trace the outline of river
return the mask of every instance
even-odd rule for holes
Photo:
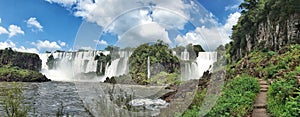
[[[151,86],[129,85],[119,85],[121,84],[114,85],[105,83],[93,82],[73,82],[51,81],[52,82],[34,83],[21,83],[23,88],[23,94],[25,98],[25,102],[29,102],[31,109],[28,116],[43,116],[55,116],[59,109],[63,109],[63,113],[76,117],[88,117],[92,116],[101,117],[108,117],[112,116],[116,117],[123,116],[154,116],[159,114],[161,108],[165,108],[169,105],[164,101],[157,98],[172,90],[168,90],[163,86]],[[0,82],[0,90],[13,87],[13,83],[9,82]],[[2,116],[6,115],[2,104],[0,102],[0,115]],[[126,106],[132,104],[129,112]]]

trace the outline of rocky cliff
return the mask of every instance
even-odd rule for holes
[[[245,9],[242,11],[242,15],[239,19],[238,24],[233,27],[233,33],[231,37],[233,41],[230,44],[230,52],[231,61],[237,61],[250,53],[254,50],[262,50],[269,51],[267,50],[278,51],[283,47],[287,45],[300,43],[300,2],[296,0],[288,0],[290,1],[282,0],[248,0],[240,5],[240,8]]]
[[[41,68],[42,62],[38,55],[36,54],[18,52],[14,51],[10,48],[6,48],[5,50],[0,50],[0,81],[13,82],[40,82],[51,81],[46,76],[40,73],[39,72]]]
[[[5,50],[0,50],[0,65],[5,65],[16,66],[22,69],[26,69],[36,71],[40,71],[41,69],[42,61],[37,54],[27,53],[23,53],[14,51],[10,48],[6,48]]]

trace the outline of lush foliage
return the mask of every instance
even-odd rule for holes
[[[268,109],[271,113],[273,116],[280,117],[282,116],[289,117],[299,116],[300,110],[300,85],[298,80],[300,80],[298,77],[298,79],[294,76],[300,76],[300,66],[298,63],[298,66],[292,71],[286,73],[273,83],[272,84],[269,89],[268,94]]]
[[[30,108],[30,107],[25,105],[25,103],[22,88],[22,86],[23,85],[14,83],[14,87],[11,89],[3,89],[3,94],[1,95],[5,98],[0,101],[3,102],[4,106],[4,109],[6,113],[6,116],[11,117],[26,117],[28,112]]]
[[[267,108],[271,115],[278,117],[285,116],[289,117],[290,116],[299,116],[300,104],[299,88],[300,64],[300,45],[291,45],[280,49],[282,50],[277,52],[271,51],[255,51],[243,58],[235,64],[229,66],[227,74],[228,78],[232,78],[237,75],[246,74],[256,77],[273,80],[273,82],[270,86],[268,92],[268,101]]]
[[[134,81],[139,84],[147,84],[147,63],[148,57],[149,57],[151,65],[151,76],[153,76],[163,71],[169,73],[174,73],[179,72],[179,69],[180,63],[178,58],[172,54],[172,50],[168,49],[169,46],[161,41],[156,42],[158,43],[152,44],[145,44],[141,45],[135,49],[129,59],[129,72]]]
[[[7,66],[0,66],[0,81],[10,81],[8,82],[14,81],[31,82],[37,82],[50,81],[44,75],[36,71],[27,70],[25,69],[21,69],[17,67],[14,67],[6,65]]]
[[[207,116],[213,116],[211,117],[218,116],[244,116],[250,113],[253,109],[253,105],[256,95],[259,91],[259,84],[257,80],[253,77],[244,75],[243,76],[232,79],[226,83],[223,89],[222,94],[217,101],[217,102],[210,112],[209,112]]]
[[[300,45],[296,44],[298,45],[291,45],[283,48],[278,52],[270,51],[266,52],[260,51],[255,51],[243,58],[238,62],[236,64],[232,64],[228,66],[227,72],[228,78],[232,78],[237,75],[243,74],[247,74],[256,77],[258,77],[266,79],[271,79],[280,78],[284,77],[284,75],[293,71],[295,71],[296,67],[300,64]],[[294,77],[297,75],[295,74],[290,74],[289,78],[290,77]]]

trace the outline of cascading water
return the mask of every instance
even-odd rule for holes
[[[203,74],[206,70],[211,70],[210,67],[212,68],[213,63],[216,62],[217,58],[217,53],[215,52],[199,52],[198,57],[194,60],[190,60],[189,57],[189,53],[185,48],[184,52],[181,53],[181,60],[183,61],[181,65],[181,78],[182,80],[199,79]]]
[[[39,54],[39,55],[42,60],[42,71],[40,71],[46,75],[46,76],[52,80],[65,81],[74,81],[73,77],[78,74],[83,73],[85,73],[96,72],[97,66],[97,60],[94,60],[95,56],[99,54],[102,51],[80,51],[76,52],[59,52],[49,53]],[[55,68],[50,70],[46,64],[47,60],[50,55],[54,55],[53,56],[55,60]]]
[[[118,53],[120,57],[112,61],[110,66],[106,65],[105,77],[110,77],[123,75],[128,73],[129,71],[128,61],[130,56],[133,53],[129,51],[119,51]]]
[[[53,80],[64,81],[70,81],[79,80],[72,78],[76,75],[82,73],[92,73],[96,72],[97,68],[97,60],[93,60],[97,54],[98,56],[101,51],[80,51],[78,52],[62,52],[48,53],[40,54],[40,58],[42,59],[42,72],[49,78]],[[194,60],[189,60],[189,53],[186,49],[181,54],[180,59],[182,60],[181,69],[181,80],[199,79],[206,70],[211,70],[213,64],[217,59],[217,52],[199,52],[198,57]],[[111,64],[106,64],[104,76],[96,78],[98,82],[99,81],[104,81],[106,77],[120,76],[121,75],[128,74],[129,70],[128,62],[130,55],[133,53],[129,51],[118,51],[119,57],[111,61]],[[49,70],[46,64],[48,57],[52,54],[55,60],[57,65],[55,69]],[[104,50],[104,55],[111,54]],[[102,69],[103,63],[100,63],[100,69]],[[147,76],[150,77],[149,74]],[[148,68],[149,73],[150,72]],[[149,62],[151,61],[146,61]]]

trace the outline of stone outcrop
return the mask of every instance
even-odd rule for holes
[[[36,71],[41,71],[42,61],[37,54],[29,53],[23,53],[14,51],[10,48],[6,48],[5,50],[0,50],[0,65],[5,65],[16,66],[22,69],[26,69]]]
[[[296,13],[291,15],[288,19],[283,21],[279,23],[274,23],[277,21],[271,21],[268,17],[267,20],[260,23],[254,36],[246,35],[247,49],[247,53],[251,52],[254,48],[262,48],[276,51],[285,46],[291,44],[299,44],[300,42],[300,13]]]
[[[42,82],[51,81],[46,76],[38,72],[41,70],[42,62],[38,55],[37,54],[27,53],[18,52],[14,51],[10,48],[6,48],[5,50],[0,50],[0,83],[1,81],[10,82]]]

